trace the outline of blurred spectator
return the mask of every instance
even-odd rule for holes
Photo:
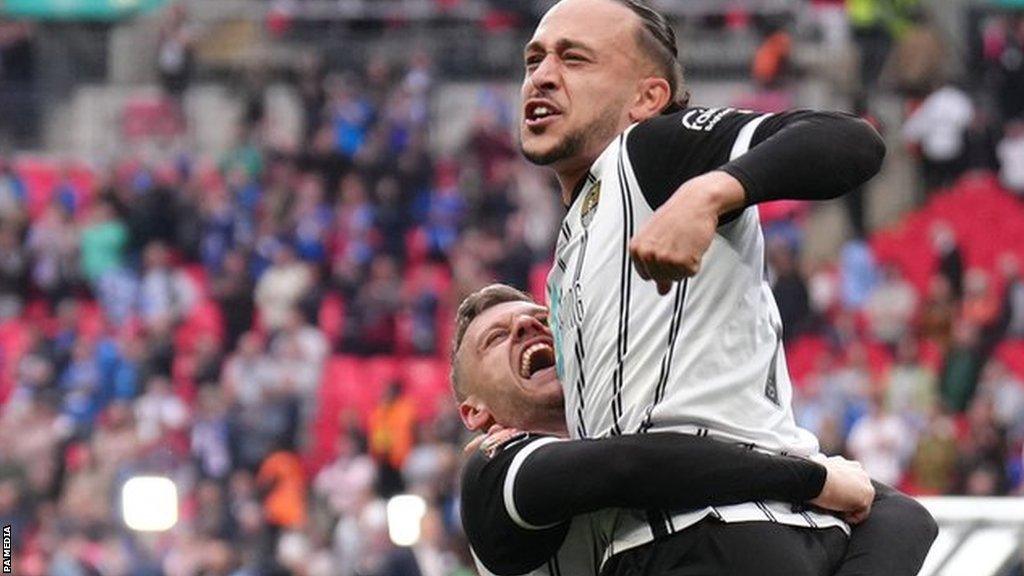
[[[264,345],[260,336],[249,331],[240,338],[237,351],[227,359],[222,374],[222,381],[226,394],[232,403],[238,403],[246,407],[256,406],[261,402],[269,389],[277,385],[278,371],[269,358],[264,355]]]
[[[935,372],[920,361],[918,345],[912,336],[904,335],[897,344],[895,361],[883,377],[883,388],[886,392],[886,404],[891,412],[902,417],[912,430],[918,433],[925,429],[934,407],[937,403],[936,387],[937,383]]]
[[[269,455],[260,467],[257,477],[257,486],[267,493],[264,502],[264,514],[269,525],[275,530],[292,529],[301,529],[306,521],[306,481],[300,460],[296,454],[287,450],[278,450]]]
[[[0,157],[0,221],[10,225],[19,226],[24,225],[27,214],[27,189],[22,178],[17,173],[7,158]]]
[[[840,267],[841,295],[844,308],[857,311],[863,307],[878,281],[878,275],[876,259],[869,244],[862,239],[853,239],[845,242],[840,255]]]
[[[883,82],[893,88],[898,94],[915,103],[923,99],[945,82],[947,71],[948,59],[945,48],[945,40],[933,23],[929,21],[923,10],[915,10],[910,17],[910,26],[897,42],[882,72]]]
[[[967,414],[969,425],[966,434],[961,443],[957,465],[959,486],[955,488],[958,492],[973,496],[992,496],[1005,494],[1007,487],[1007,480],[1004,462],[1007,450],[1005,429],[995,420],[992,399],[980,396],[976,401],[972,402]]]
[[[149,324],[158,319],[165,319],[176,325],[191,312],[197,298],[196,290],[190,278],[183,270],[172,268],[169,254],[166,246],[159,242],[154,242],[146,246],[143,256],[143,271],[140,288],[140,314],[144,323]]]
[[[983,365],[979,328],[965,321],[959,321],[954,324],[952,335],[952,344],[945,358],[940,378],[939,387],[944,406],[955,412],[963,412],[973,399]]]
[[[931,411],[925,427],[919,438],[910,468],[915,489],[925,494],[944,494],[950,490],[955,479],[955,469],[958,450],[954,422],[940,410],[936,408]]]
[[[893,42],[890,30],[885,20],[890,7],[882,0],[847,0],[846,4],[849,23],[852,29],[854,39],[859,49],[860,77],[860,84],[869,88],[875,84],[887,58]]]
[[[162,376],[154,376],[146,385],[146,391],[135,403],[136,419],[138,423],[138,438],[144,443],[152,443],[165,438],[167,434],[182,432],[188,421],[188,408],[172,391],[170,382]]]
[[[67,211],[56,204],[51,204],[41,216],[34,220],[29,229],[26,245],[32,260],[32,281],[46,296],[52,305],[70,294],[79,277],[79,238],[78,229]]]
[[[334,461],[322,469],[315,479],[313,488],[316,494],[325,500],[334,519],[341,517],[354,515],[364,505],[374,498],[374,488],[377,481],[377,468],[372,458],[366,454],[366,448],[357,432],[345,429],[339,437],[337,443],[337,455]]]
[[[876,339],[894,348],[908,331],[914,318],[918,301],[917,294],[913,286],[903,278],[900,269],[894,265],[886,265],[883,269],[883,278],[866,302],[865,310],[872,335]]]
[[[413,446],[415,440],[414,433],[416,410],[413,400],[403,392],[401,384],[396,381],[389,384],[383,397],[377,407],[371,412],[368,423],[369,452],[379,464],[379,492],[385,496],[391,496],[401,491],[404,486],[400,471]]]
[[[953,298],[957,300],[962,298],[964,291],[963,281],[964,277],[964,269],[963,258],[954,231],[944,222],[935,222],[931,229],[931,237],[932,245],[938,260],[938,272],[945,278],[952,293]]]
[[[956,301],[947,277],[942,275],[935,275],[930,280],[927,294],[921,308],[920,330],[923,338],[937,344],[942,350],[949,344],[953,333],[953,325],[957,309]]]
[[[1019,442],[1024,439],[1024,382],[1006,368],[1004,363],[996,359],[991,359],[983,370],[981,382],[979,386],[979,398],[984,398],[991,403],[994,422],[1008,434],[1008,439],[1014,442]]]
[[[190,442],[192,455],[197,460],[200,476],[217,480],[225,480],[230,472],[232,464],[229,444],[230,434],[226,401],[219,387],[206,387],[200,390],[197,411],[192,426]]]
[[[0,322],[19,316],[28,290],[29,262],[26,252],[19,236],[13,225],[0,221]]]
[[[86,338],[80,338],[72,346],[70,360],[60,376],[59,383],[64,400],[63,412],[83,431],[90,427],[100,409],[101,387],[102,383],[100,371],[96,361],[94,343]]]
[[[424,355],[432,354],[438,352],[438,340],[437,313],[441,303],[441,297],[437,285],[437,277],[441,272],[429,266],[417,266],[410,272],[403,290],[403,297],[409,318],[409,338],[414,353]]]
[[[783,81],[788,72],[793,41],[788,32],[782,28],[776,28],[768,33],[756,51],[752,62],[751,71],[754,80],[764,88],[773,88]]]
[[[966,153],[967,131],[975,117],[974,105],[968,95],[956,85],[947,84],[929,95],[907,119],[902,130],[903,141],[920,147],[921,163],[920,168],[925,190],[929,192],[952,184],[966,168]]]
[[[223,269],[211,282],[211,292],[222,312],[227,344],[229,348],[234,348],[242,335],[252,326],[255,313],[254,285],[249,273],[244,255],[236,250],[226,254]]]
[[[157,67],[163,89],[176,101],[180,101],[183,93],[188,86],[193,69],[194,35],[187,22],[187,10],[183,2],[175,2],[170,7],[168,13],[161,25],[158,50]]]
[[[993,325],[997,318],[1000,308],[1000,302],[992,290],[987,272],[977,268],[968,270],[964,283],[965,289],[960,317],[965,321],[979,327],[989,327]]]
[[[296,259],[294,251],[290,246],[283,245],[274,250],[272,267],[267,269],[256,283],[255,292],[255,299],[263,326],[272,332],[282,328],[291,309],[297,305],[300,299],[311,286],[312,277],[307,265]]]
[[[92,447],[96,463],[100,469],[113,472],[136,458],[146,442],[151,441],[142,434],[142,429],[137,426],[131,405],[124,401],[116,401],[108,406],[100,419],[100,423],[93,437]]]
[[[1005,332],[1008,337],[1015,338],[1024,338],[1024,279],[1022,279],[1019,262],[1013,254],[1008,253],[1001,256],[999,264],[1004,284],[1004,294],[1000,313],[1001,323],[1005,325]]]
[[[872,394],[869,412],[859,420],[850,431],[848,443],[849,452],[853,458],[861,462],[872,478],[889,485],[897,485],[900,481],[906,460],[913,450],[914,437],[897,415],[893,414],[885,405],[884,397],[879,391]]]
[[[1001,108],[1002,117],[1007,119],[1024,116],[1024,17],[1017,15],[1011,17],[1006,21],[1002,36],[1002,45],[995,59],[997,78],[996,94]]]
[[[1000,166],[999,176],[1002,184],[1020,198],[1024,198],[1024,119],[1006,123],[1003,139],[997,145],[997,154]]]
[[[773,275],[772,289],[776,299],[784,328],[783,337],[787,342],[799,336],[813,326],[808,291],[804,278],[800,272],[794,251],[784,242],[771,242],[768,251],[768,264]]]
[[[124,223],[116,218],[113,208],[106,200],[98,200],[89,215],[89,223],[81,230],[81,263],[84,276],[95,286],[105,274],[123,267],[128,241],[128,230]]]
[[[394,353],[396,344],[397,332],[397,317],[401,304],[401,283],[397,266],[394,260],[387,256],[378,256],[372,262],[367,280],[357,290],[348,311],[349,316],[345,323],[345,331],[341,350],[366,355]]]

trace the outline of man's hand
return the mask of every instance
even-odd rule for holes
[[[853,461],[838,456],[814,459],[826,468],[827,474],[825,484],[820,494],[809,503],[821,508],[842,514],[844,520],[854,525],[862,522],[868,517],[875,495],[875,491],[868,475],[859,462]]]
[[[499,446],[514,436],[520,434],[519,430],[515,428],[506,428],[498,424],[494,424],[488,429],[487,433],[476,437],[467,444],[463,449],[463,453],[468,456],[478,449],[485,453],[488,457],[492,457]]]
[[[695,275],[700,269],[702,257],[709,247],[717,228],[720,216],[743,207],[744,201],[744,190],[740,182],[725,172],[715,171],[693,178],[682,185],[667,202],[657,209],[649,220],[632,238],[629,245],[631,257],[641,278],[655,281],[660,294],[665,295],[670,291],[673,283]]]

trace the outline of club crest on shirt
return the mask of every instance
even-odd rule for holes
[[[581,208],[581,222],[584,227],[588,227],[594,217],[600,198],[601,182],[597,181],[592,186],[584,198]]]

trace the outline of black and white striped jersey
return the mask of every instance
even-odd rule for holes
[[[676,284],[667,296],[659,296],[655,284],[639,279],[628,253],[628,241],[675,190],[690,178],[720,168],[805,113],[762,114],[725,108],[694,108],[634,125],[609,145],[590,169],[562,223],[547,288],[556,352],[556,366],[565,391],[567,423],[574,437],[600,437],[656,431],[671,431],[707,435],[771,452],[808,456],[818,452],[817,438],[796,425],[791,407],[792,389],[781,342],[782,322],[765,274],[765,246],[756,206],[750,206],[720,226],[696,276]],[[713,513],[728,521],[764,520],[804,526],[842,526],[832,515],[793,513],[787,505],[755,503],[700,510],[650,523],[639,513],[633,529],[623,529],[615,542],[631,546],[657,536],[662,529],[677,530]]]

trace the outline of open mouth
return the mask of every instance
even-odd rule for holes
[[[541,341],[528,346],[523,352],[520,361],[520,375],[526,379],[530,379],[537,374],[542,371],[553,367],[555,363],[555,355],[554,350],[550,342]]]
[[[524,120],[528,127],[538,127],[546,125],[554,121],[557,117],[561,116],[561,111],[556,108],[552,103],[541,100],[532,100],[526,104],[524,111]]]

